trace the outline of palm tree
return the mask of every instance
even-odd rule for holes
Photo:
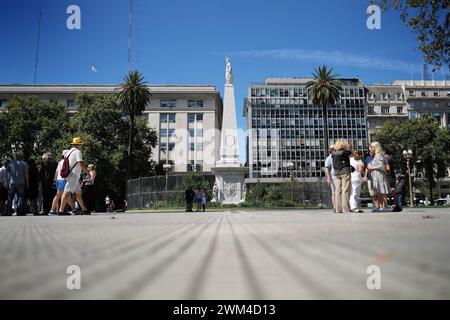
[[[342,90],[341,81],[337,79],[338,74],[333,73],[333,69],[328,69],[325,65],[317,68],[313,74],[313,80],[309,81],[305,87],[308,93],[308,98],[314,105],[318,105],[322,107],[324,129],[325,157],[329,149],[328,133],[328,122],[327,111],[328,107],[334,105],[339,98],[341,90]]]
[[[128,150],[127,173],[129,178],[131,177],[130,168],[132,153],[132,144],[134,137],[135,118],[141,115],[150,99],[151,93],[144,80],[143,74],[137,71],[130,71],[123,79],[124,83],[120,85],[118,96],[118,101],[124,112],[129,117],[129,133]]]

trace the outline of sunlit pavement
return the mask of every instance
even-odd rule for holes
[[[450,298],[450,209],[442,209],[412,209],[399,213],[369,213],[359,214],[333,214],[328,210],[279,210],[258,212],[146,213],[98,214],[90,216],[18,217],[0,217],[0,298],[5,299],[264,299],[358,299]],[[75,274],[66,273],[70,265],[79,265],[81,289],[68,290]],[[367,279],[375,275],[371,266],[379,266],[381,289],[368,289]]]

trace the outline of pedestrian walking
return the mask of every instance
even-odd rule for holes
[[[12,214],[12,205],[16,196],[17,198],[16,207],[17,215],[25,215],[25,206],[26,202],[25,193],[29,186],[29,176],[28,172],[29,168],[27,163],[23,159],[23,152],[19,151],[15,153],[15,159],[8,164],[8,179],[9,177],[8,186],[8,214]]]
[[[362,155],[360,152],[354,152],[350,158],[350,164],[355,170],[351,174],[351,184],[350,205],[351,211],[356,213],[360,213],[364,212],[360,209],[360,196],[362,184],[363,178],[362,180],[362,175],[364,172],[364,164],[361,159]]]
[[[193,212],[193,204],[195,196],[195,192],[193,191],[192,186],[190,186],[186,189],[185,194],[186,208],[186,212]]]
[[[45,215],[49,214],[52,208],[52,203],[54,198],[56,194],[55,179],[55,173],[57,168],[57,164],[55,162],[51,153],[45,153],[42,157],[43,163],[40,169],[39,174],[39,180],[41,184],[42,194],[42,213]]]
[[[372,212],[380,212],[387,211],[387,199],[386,195],[388,194],[389,190],[388,184],[386,180],[386,169],[385,160],[382,151],[381,145],[377,142],[373,142],[371,145],[375,155],[374,158],[368,166],[368,168],[371,173],[372,180],[372,184],[374,195],[377,199],[377,207]]]
[[[350,212],[350,206],[349,201],[351,190],[351,176],[350,155],[352,154],[352,150],[347,140],[339,139],[335,144],[336,153],[332,155],[334,169],[336,178],[335,183],[336,191],[335,189],[336,199],[336,213],[346,213]]]
[[[63,158],[63,159],[58,162],[57,167],[54,174],[53,180],[54,186],[56,190],[56,193],[53,199],[52,204],[50,211],[48,215],[57,215],[60,205],[60,201],[63,194],[66,183],[66,181],[61,175],[61,169],[64,161],[64,157],[68,154],[69,150],[63,150],[62,154]],[[73,211],[74,205],[74,204],[71,197],[70,196],[68,203],[68,204],[71,208]],[[64,210],[63,213],[65,212]]]
[[[59,214],[63,214],[65,206],[71,196],[72,193],[75,193],[76,197],[78,203],[81,208],[79,208],[73,211],[74,215],[81,214],[90,214],[89,210],[85,206],[82,198],[81,189],[79,181],[80,175],[82,171],[86,171],[86,166],[84,163],[81,150],[81,146],[84,145],[80,137],[74,137],[71,143],[72,148],[69,150],[68,155],[64,158],[68,158],[69,164],[69,169],[70,173],[66,178],[65,177],[66,181],[59,211]]]

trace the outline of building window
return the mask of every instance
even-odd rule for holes
[[[396,96],[397,100],[402,100],[403,96],[402,97],[402,93],[397,93]]]
[[[188,114],[188,123],[201,122],[203,122],[203,114]]]
[[[67,107],[70,109],[75,109],[75,101],[73,100],[67,100]]]
[[[7,106],[8,100],[4,99],[0,99],[0,108],[5,108]]]
[[[434,108],[440,108],[441,106],[440,102],[434,102]]]
[[[414,108],[415,106],[415,101],[410,101],[409,103],[410,107]]]
[[[203,135],[203,130],[201,129],[188,129],[189,133],[189,136],[192,137],[196,136],[198,137],[202,137]]]
[[[203,143],[190,143],[190,150],[192,151],[196,150],[199,151],[203,151]]]
[[[160,117],[160,123],[165,123],[169,122],[170,123],[175,123],[175,114],[173,113],[169,114],[161,114]]]
[[[160,107],[176,107],[176,100],[160,100]]]
[[[190,172],[196,171],[201,172],[203,171],[203,165],[202,160],[198,160],[197,159],[196,164],[194,160],[190,160],[190,162],[187,167],[187,171]]]
[[[439,95],[439,92],[435,92],[432,94],[436,97],[440,96]]]
[[[389,107],[387,106],[382,106],[381,109],[381,113],[384,114],[389,114]]]
[[[403,107],[397,107],[397,114],[403,114]]]
[[[427,101],[422,101],[421,103],[421,107],[426,108],[428,105]]]
[[[415,92],[411,90],[409,92],[409,96],[415,96]]]
[[[374,110],[374,106],[368,106],[368,114],[374,114],[375,113]]]
[[[441,122],[441,113],[439,112],[434,112],[433,115],[434,119],[439,123]]]
[[[175,145],[175,143],[174,142],[170,142],[168,145],[167,142],[161,142],[160,145],[160,149],[162,152],[166,152],[167,150],[172,151],[174,149]]]
[[[196,108],[194,107],[202,108],[204,106],[203,101],[204,100],[188,100],[188,107],[191,108]]]
[[[425,91],[421,91],[421,96],[427,96],[427,92]]]
[[[416,119],[417,117],[417,112],[410,112],[410,118],[412,119]]]
[[[169,137],[175,136],[175,129],[160,129],[160,137],[164,137],[171,136]]]

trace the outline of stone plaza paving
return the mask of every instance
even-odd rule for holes
[[[143,213],[97,214],[91,216],[21,217],[0,217],[0,299],[411,299],[450,299],[450,209],[441,209],[410,209],[398,213],[333,214],[328,210],[287,210],[190,213]],[[81,290],[70,290],[66,288],[67,267],[75,264],[81,269]],[[366,283],[368,278],[367,267],[377,265],[381,272],[381,289],[368,290]]]

